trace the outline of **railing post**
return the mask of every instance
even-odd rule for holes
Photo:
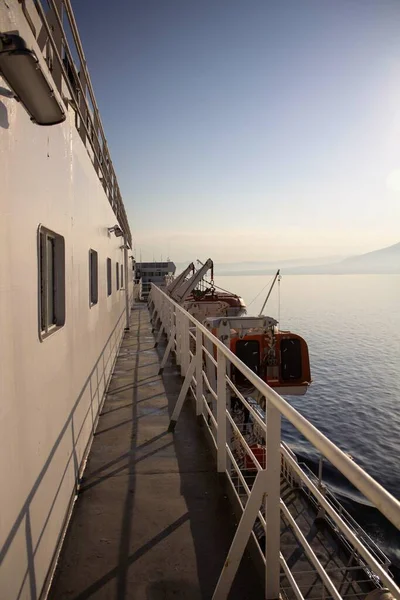
[[[226,360],[225,356],[219,348],[217,350],[217,422],[218,426],[217,435],[217,471],[224,474],[226,470],[226,422],[226,401],[227,397],[226,390]]]
[[[190,361],[190,356],[189,352],[190,348],[189,325],[189,319],[185,313],[183,316],[183,342],[182,346],[183,352],[183,357],[182,361],[183,369],[183,375],[185,376],[187,372]]]
[[[161,331],[164,321],[164,310],[165,300],[163,296],[161,296],[160,299],[160,308],[159,312],[160,324],[160,329]]]
[[[184,317],[181,311],[179,311],[179,355],[181,376],[184,377],[184,338],[183,331],[184,325],[183,321]]]
[[[173,327],[173,307],[172,303],[169,303],[168,306],[168,332],[167,334],[169,340]]]
[[[157,336],[156,340],[155,347],[157,347],[161,340],[162,336],[165,331],[166,334],[166,320],[167,302],[166,298],[163,296],[161,296],[160,301],[160,311],[159,313],[160,325]]]
[[[203,335],[199,328],[196,327],[196,392],[196,416],[198,417],[202,414],[203,410],[203,378],[202,374],[203,368],[203,352],[202,348],[203,340]]]
[[[176,310],[176,362],[179,367],[181,364],[181,344],[182,340],[181,333],[181,315],[180,311],[177,307]]]
[[[270,401],[266,397],[266,466],[267,472],[266,476],[267,490],[265,511],[266,519],[266,533],[265,556],[266,560],[265,583],[265,596],[267,600],[274,600],[279,598],[280,578],[280,478],[281,462],[280,453],[281,431],[281,415],[278,409],[275,408]]]
[[[186,322],[185,324],[186,318],[182,312],[180,315],[180,331],[181,343],[180,347],[181,349],[181,376],[185,378],[186,372],[186,351],[187,353],[186,344],[186,335],[185,337]]]
[[[125,330],[129,330],[130,326],[130,310],[129,291],[128,268],[128,242],[126,234],[124,237],[124,266],[123,266],[125,285],[125,305],[126,319]]]
[[[205,369],[208,380],[212,389],[217,392],[216,372],[216,368],[208,355],[205,355]],[[214,346],[212,342],[209,338],[205,336],[204,341],[204,346],[207,351],[213,356],[214,350]],[[209,397],[213,412],[214,416],[216,413],[216,403],[213,396],[209,392],[206,388],[206,395]]]

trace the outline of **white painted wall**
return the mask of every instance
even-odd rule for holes
[[[75,128],[71,108],[66,123],[48,128],[33,125],[21,105],[0,95],[0,441],[0,597],[9,600],[39,598],[73,494],[80,465],[93,431],[93,426],[125,325],[125,291],[116,291],[115,262],[123,263],[122,239],[106,231],[117,221],[83,144]],[[38,283],[37,230],[39,223],[65,237],[66,269],[66,319],[64,327],[41,342],[38,335]],[[19,30],[26,39],[32,39],[17,2],[0,4],[0,31]],[[99,302],[93,308],[89,307],[89,248],[99,252]],[[106,283],[106,257],[112,258],[113,293],[107,298]],[[0,76],[0,86],[6,87]]]

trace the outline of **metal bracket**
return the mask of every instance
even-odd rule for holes
[[[176,426],[177,421],[181,412],[183,405],[185,399],[190,385],[195,372],[196,362],[194,355],[190,363],[177,401],[172,415],[168,429],[168,432],[173,432]]]
[[[254,484],[238,526],[213,595],[211,600],[226,600],[227,598],[246,547],[263,500],[267,482],[267,470],[258,471]]]
[[[161,340],[162,335],[165,329],[164,324],[161,323],[161,326],[158,332],[158,333],[154,347],[155,348],[156,348]]]
[[[169,340],[165,351],[161,362],[159,370],[159,374],[161,374],[167,362],[170,353],[173,347],[175,340],[176,330],[175,326],[174,326],[171,332]]]

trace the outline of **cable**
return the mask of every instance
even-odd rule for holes
[[[211,282],[208,281],[204,279],[203,281],[208,284],[213,286],[215,288],[232,295],[238,297],[237,294],[235,294],[221,287],[216,285],[215,283]]]
[[[268,282],[261,290],[256,296],[248,305],[248,307],[251,306],[251,305],[261,294],[271,283],[273,279],[273,277],[271,277],[271,278]]]

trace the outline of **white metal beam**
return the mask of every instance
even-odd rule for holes
[[[281,417],[279,412],[271,403],[267,401],[266,414],[266,466],[267,470],[266,477],[266,503],[265,507],[266,521],[266,532],[265,555],[266,562],[265,581],[265,586],[266,598],[270,600],[279,598],[280,574],[280,483],[281,461],[280,445],[281,437]]]
[[[176,288],[170,296],[179,303],[182,303],[192,292],[208,270],[210,270],[213,266],[213,261],[209,258],[202,267],[197,271],[193,275],[189,280],[183,282],[180,286]]]
[[[266,483],[266,470],[258,472],[249,497],[229,551],[213,595],[211,600],[226,600],[230,591],[232,584],[250,536],[262,502],[265,491]]]
[[[187,394],[195,372],[196,362],[194,356],[190,364],[186,375],[172,415],[168,429],[169,432],[173,432],[175,428]]]

